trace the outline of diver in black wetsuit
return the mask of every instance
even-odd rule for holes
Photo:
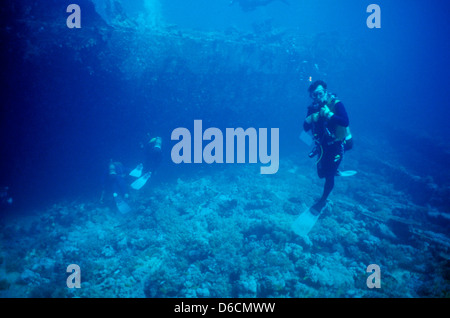
[[[0,210],[5,209],[11,207],[13,203],[13,199],[12,198],[9,194],[9,187],[7,186],[1,186],[0,189]]]
[[[108,166],[108,169],[104,176],[103,181],[103,187],[101,196],[100,201],[102,203],[104,202],[105,194],[110,193],[114,199],[119,196],[127,200],[129,196],[129,188],[126,179],[125,179],[129,172],[129,169],[125,168],[121,162],[115,162],[111,159]]]
[[[158,136],[150,139],[145,145],[140,145],[143,149],[145,157],[144,166],[145,172],[149,172],[154,173],[156,169],[160,166],[162,159],[162,138]]]
[[[239,4],[243,11],[247,11],[246,12],[255,10],[256,8],[260,6],[264,6],[276,0],[231,0],[229,5],[233,5],[235,3],[239,3]],[[285,0],[280,0],[283,2],[287,4],[290,4]]]
[[[304,122],[303,127],[305,131],[311,130],[317,147],[310,153],[309,157],[319,156],[317,164],[317,170],[319,178],[325,178],[325,183],[322,197],[313,205],[312,209],[319,213],[326,204],[326,201],[334,186],[334,179],[338,172],[338,168],[343,158],[344,152],[349,149],[346,145],[351,147],[352,143],[348,128],[349,124],[348,116],[345,108],[342,102],[337,99],[335,95],[327,92],[327,85],[324,81],[318,80],[310,85],[308,91],[314,102],[308,107],[307,116]]]

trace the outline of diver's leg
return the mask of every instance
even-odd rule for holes
[[[327,176],[325,179],[325,183],[323,193],[321,198],[312,206],[313,214],[318,214],[325,207],[327,200],[328,197],[332,190],[334,186],[334,175],[332,176]]]
[[[337,172],[339,166],[342,160],[343,154],[343,144],[336,144],[324,151],[324,155],[320,163],[321,165],[321,177],[325,177],[325,182],[322,197],[312,206],[313,210],[320,211],[326,204],[327,199],[334,187],[335,181],[335,176]]]
[[[322,196],[319,200],[325,202],[327,199],[332,190],[333,190],[335,182],[334,181],[334,175],[330,175],[326,177],[325,180],[324,188]]]
[[[329,157],[327,163],[328,167],[327,172],[325,179],[324,191],[322,196],[321,201],[326,201],[329,195],[334,187],[335,181],[335,177],[338,172],[338,168],[342,161],[344,153],[344,147],[343,143],[334,143],[333,156]]]

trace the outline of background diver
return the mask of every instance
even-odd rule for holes
[[[128,199],[129,195],[129,190],[126,178],[128,170],[124,168],[123,164],[119,162],[115,162],[111,159],[108,165],[108,169],[103,178],[103,187],[100,202],[103,203],[106,195],[111,195],[114,200],[118,198]]]
[[[151,173],[154,173],[161,163],[162,159],[162,138],[158,136],[153,138],[149,138],[149,140],[146,145],[143,145],[144,155],[144,169]]]
[[[1,186],[0,189],[0,207],[1,209],[11,207],[13,203],[13,199],[12,198],[9,194],[9,187],[7,186]]]
[[[162,138],[158,136],[152,138],[148,135],[149,141],[144,144],[141,144],[141,149],[142,147],[144,157],[143,159],[143,163],[139,164],[129,175],[139,178],[131,184],[131,187],[136,190],[140,189],[145,185],[148,180],[160,165],[162,160]],[[144,174],[141,176],[142,172]]]

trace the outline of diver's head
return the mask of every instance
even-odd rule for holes
[[[153,144],[153,147],[161,149],[162,145],[162,138],[158,136],[159,137],[155,137],[153,138],[148,142],[151,144]]]
[[[319,103],[321,104],[326,102],[328,98],[327,88],[327,84],[323,81],[322,80],[318,80],[313,83],[312,83],[308,89],[310,96],[314,101],[315,103]]]

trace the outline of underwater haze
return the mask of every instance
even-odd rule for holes
[[[2,73],[1,77],[0,162],[0,298],[48,297],[269,298],[450,297],[450,171],[448,49],[449,22],[445,2],[334,0],[301,1],[287,0],[132,0],[6,0],[0,4]],[[338,170],[357,172],[351,176],[337,176],[326,208],[306,235],[297,235],[294,224],[322,194],[325,182],[316,175],[320,157],[308,158],[313,146],[300,137],[311,100],[307,89],[315,80],[323,80],[345,105],[355,146],[345,154]],[[226,133],[228,129],[254,129],[259,144],[252,148],[248,137],[244,148],[232,144]],[[81,288],[66,286],[68,265],[75,264],[81,269]],[[179,141],[173,134],[179,127],[190,133],[190,148],[174,154]],[[368,265],[379,265],[381,288],[370,286]],[[210,154],[224,161],[209,163],[205,151],[217,145]],[[200,134],[215,127],[214,140],[198,134],[201,120]],[[275,173],[264,174],[262,167],[276,165]],[[374,3],[379,5],[379,16],[367,8]],[[142,162],[142,174],[128,174]],[[267,144],[263,142],[262,128],[268,129]],[[176,163],[176,154],[192,162]],[[244,149],[244,162],[238,163],[240,150]],[[256,162],[251,162],[253,148],[257,150]],[[237,160],[227,161],[232,149]],[[261,155],[265,146],[270,163]],[[81,11],[67,9],[75,3]]]

